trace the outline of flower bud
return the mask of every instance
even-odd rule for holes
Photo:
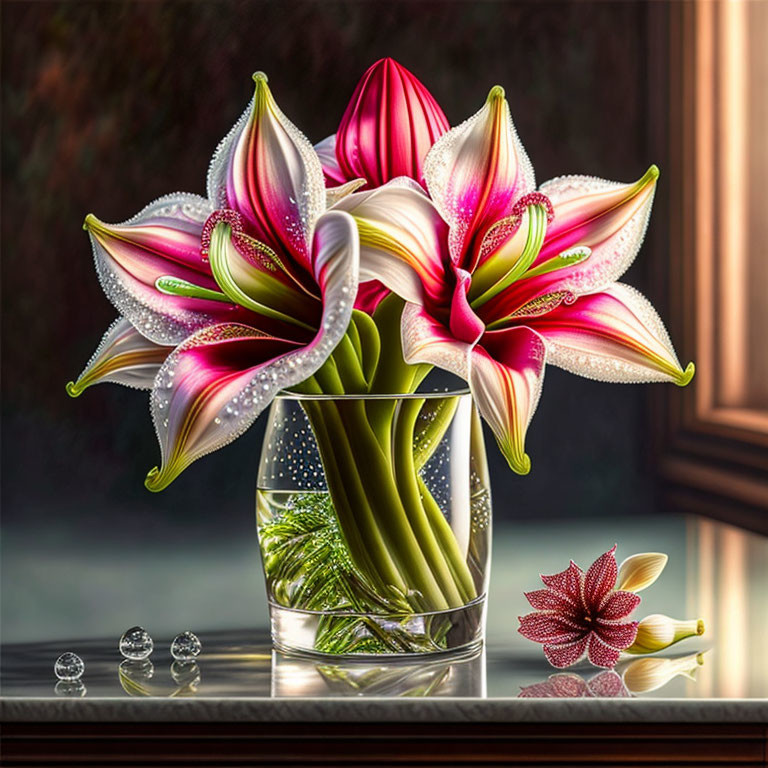
[[[633,661],[625,667],[622,677],[626,688],[633,694],[644,693],[657,690],[679,675],[695,680],[695,675],[698,669],[704,662],[704,653],[697,653],[678,658],[644,658]]]
[[[335,153],[342,176],[347,179],[364,178],[370,188],[382,185],[394,178],[404,175],[421,182],[424,158],[436,140],[448,130],[449,124],[443,112],[432,95],[414,75],[391,58],[385,58],[372,65],[360,81],[343,116],[336,136]]]
[[[666,648],[683,639],[696,635],[702,635],[705,629],[703,620],[677,620],[661,614],[654,614],[646,617],[639,622],[637,633],[634,643],[626,649],[627,653],[638,654],[653,653]]]
[[[631,556],[622,562],[619,571],[617,582],[617,589],[633,592],[637,592],[653,584],[664,569],[669,557],[663,553],[640,553]]]

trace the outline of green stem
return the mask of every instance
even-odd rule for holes
[[[397,486],[411,526],[434,576],[451,607],[463,606],[467,601],[462,595],[435,536],[422,504],[417,472],[414,461],[413,442],[415,424],[425,400],[424,398],[403,400],[399,407],[394,432],[393,455]]]
[[[408,519],[395,481],[390,457],[384,453],[367,418],[364,401],[354,400],[338,404],[354,456],[364,470],[359,477],[367,491],[366,496],[383,528],[383,534],[387,541],[389,549],[410,586],[421,594],[429,610],[443,610],[450,607],[429,566]]]
[[[430,523],[442,549],[455,580],[460,586],[465,602],[469,602],[477,597],[477,591],[464,554],[460,550],[455,534],[423,480],[419,476],[418,481],[424,508]]]
[[[388,593],[394,588],[401,594],[408,594],[408,584],[391,555],[388,543],[380,528],[357,469],[357,464],[335,401],[322,402],[310,402],[305,405],[315,435],[325,471],[327,484],[341,528],[350,547],[350,553],[357,567]]]

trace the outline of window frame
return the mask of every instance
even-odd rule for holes
[[[738,359],[731,350],[723,359],[723,334],[717,334],[718,312],[725,312],[735,286],[722,278],[721,264],[740,264],[744,248],[734,229],[738,223],[734,213],[739,197],[731,198],[738,164],[744,162],[744,143],[732,134],[740,128],[725,112],[731,101],[741,95],[730,93],[724,80],[741,66],[733,52],[734,19],[728,17],[732,4],[715,2],[649,4],[649,65],[650,146],[666,160],[667,191],[657,201],[666,209],[669,227],[651,235],[653,289],[662,298],[672,337],[685,356],[693,357],[698,370],[691,386],[683,390],[665,388],[653,397],[654,457],[664,504],[671,509],[709,514],[768,534],[768,412],[726,405],[718,401],[724,383],[718,378],[724,366]]]

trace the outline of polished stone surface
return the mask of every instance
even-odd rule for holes
[[[333,719],[535,721],[673,721],[768,722],[768,655],[763,651],[768,631],[768,539],[701,518],[671,516],[667,518],[568,521],[560,526],[520,524],[496,532],[487,646],[474,658],[382,663],[321,661],[288,656],[272,651],[265,627],[225,632],[196,630],[204,649],[195,661],[173,669],[169,645],[171,637],[158,637],[150,665],[122,666],[115,638],[87,639],[5,644],[0,657],[0,705],[4,720],[235,720]],[[623,657],[614,676],[583,663],[561,675],[547,664],[540,647],[516,634],[517,616],[529,610],[521,592],[537,588],[538,574],[561,571],[572,557],[584,567],[617,541],[619,560],[639,551],[666,551],[671,559],[659,581],[642,593],[643,601],[635,617],[661,612],[679,618],[702,618],[707,626],[704,636],[689,638],[659,655],[672,661],[661,664],[656,676],[638,689],[637,676],[627,673],[638,657]],[[81,687],[57,689],[52,663],[63,650],[75,650],[87,664]]]

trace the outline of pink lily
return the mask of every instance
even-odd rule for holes
[[[81,377],[67,389],[74,396],[93,383],[115,381],[152,389],[151,409],[161,448],[162,465],[150,471],[145,484],[151,491],[161,490],[196,459],[227,444],[244,432],[280,389],[300,383],[317,371],[347,330],[358,280],[359,245],[354,220],[343,211],[327,211],[321,163],[309,142],[280,111],[261,72],[256,74],[254,99],[216,151],[208,174],[208,200],[186,194],[159,199],[123,225],[106,225],[90,215],[84,224],[91,236],[97,269],[106,294],[124,316],[110,329]]]
[[[330,136],[316,146],[329,187],[362,179],[367,188],[377,187],[397,177],[407,176],[418,181],[423,180],[423,162],[433,143],[449,129],[449,124],[442,110],[432,95],[410,71],[391,58],[384,58],[373,64],[365,73],[359,82],[346,109],[336,134]]]
[[[693,377],[693,364],[682,370],[660,318],[647,300],[633,288],[615,281],[628,268],[639,250],[648,220],[658,171],[654,166],[635,184],[621,184],[583,176],[558,177],[536,189],[533,170],[514,128],[503,89],[496,86],[479,112],[438,140],[426,158],[423,170],[429,195],[410,179],[397,179],[380,188],[352,194],[338,204],[357,219],[361,240],[361,281],[376,278],[407,301],[402,320],[403,349],[407,362],[438,365],[466,379],[510,466],[521,475],[530,471],[530,460],[524,449],[524,437],[540,396],[546,362],[597,380],[620,382],[670,381],[683,386]]]
[[[518,631],[526,638],[543,644],[544,654],[552,665],[559,668],[571,666],[586,655],[591,663],[596,666],[611,668],[619,661],[620,651],[632,645],[637,633],[638,621],[622,621],[639,605],[641,598],[634,593],[615,589],[618,571],[614,547],[594,562],[585,574],[572,560],[569,568],[560,573],[541,577],[546,589],[525,593],[526,597],[535,611],[519,618],[520,624]]]

